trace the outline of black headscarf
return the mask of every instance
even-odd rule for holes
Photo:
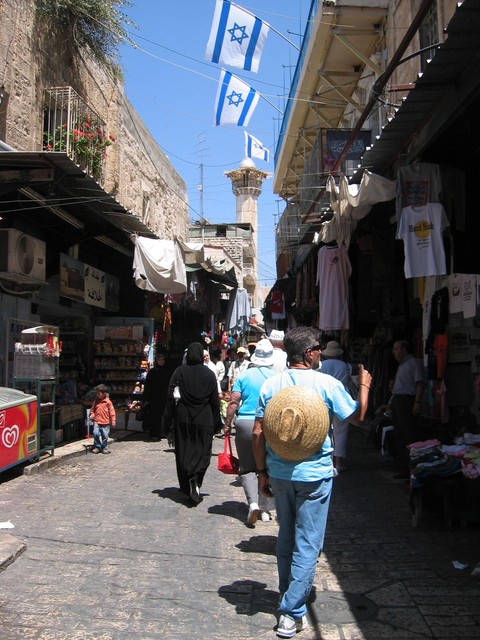
[[[180,389],[182,399],[190,406],[203,405],[215,390],[215,393],[218,388],[215,374],[204,364],[203,357],[203,346],[197,342],[189,344],[186,355],[186,363],[177,369],[177,378]]]

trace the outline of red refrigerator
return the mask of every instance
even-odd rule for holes
[[[14,466],[35,456],[39,450],[37,414],[37,396],[27,394],[19,390],[0,386],[0,472]]]

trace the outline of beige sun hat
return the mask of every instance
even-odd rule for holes
[[[339,343],[336,341],[328,341],[327,344],[326,348],[321,351],[322,355],[328,357],[334,357],[332,358],[338,357],[343,354],[343,350],[340,347]]]
[[[263,429],[267,443],[276,454],[288,461],[300,461],[308,459],[322,447],[330,428],[330,416],[324,400],[319,393],[308,387],[297,385],[293,385],[282,389],[271,398],[266,407],[263,422]]]

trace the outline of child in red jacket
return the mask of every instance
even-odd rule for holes
[[[93,422],[93,429],[94,443],[92,453],[96,454],[101,453],[109,455],[110,451],[107,447],[110,427],[114,428],[116,424],[116,413],[112,402],[108,396],[108,387],[102,384],[96,387],[96,398],[90,410],[90,418]]]

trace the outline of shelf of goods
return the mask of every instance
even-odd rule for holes
[[[71,379],[75,380],[84,375],[87,361],[88,360],[87,347],[88,342],[86,324],[84,318],[63,318],[60,328],[61,354],[59,366],[61,380]]]
[[[141,397],[144,387],[144,383],[149,367],[146,352],[148,345],[142,340],[111,339],[94,342],[95,353],[94,357],[95,379],[96,384],[106,384],[109,388],[109,394],[116,408],[124,408],[132,399]]]

